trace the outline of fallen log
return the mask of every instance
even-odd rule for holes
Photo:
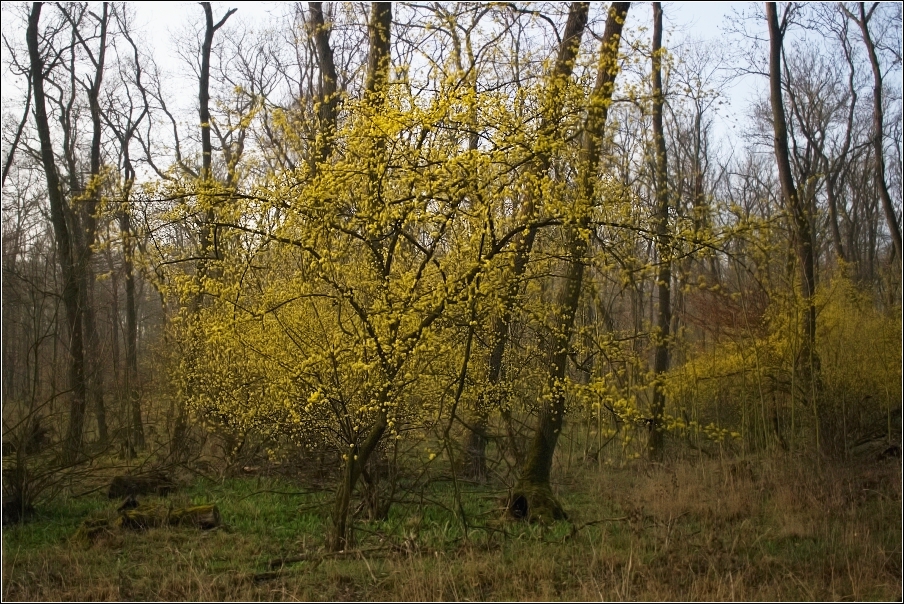
[[[71,539],[75,542],[91,544],[104,535],[110,535],[120,529],[131,530],[145,530],[167,526],[187,526],[207,530],[222,526],[221,516],[216,504],[204,504],[178,508],[173,508],[161,505],[139,505],[133,508],[122,509],[114,519],[88,519],[84,520]]]
[[[181,508],[171,508],[158,505],[140,505],[134,508],[122,510],[119,517],[115,522],[121,527],[137,530],[166,526],[192,526],[204,530],[208,530],[220,526],[221,520],[219,510],[215,504],[205,504]]]

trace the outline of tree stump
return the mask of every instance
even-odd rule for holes
[[[515,490],[507,503],[507,509],[510,516],[516,519],[545,523],[567,519],[567,515],[559,502],[548,487],[528,484],[521,484]]]

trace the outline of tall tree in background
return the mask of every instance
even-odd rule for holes
[[[69,375],[71,394],[69,421],[64,446],[64,456],[67,462],[75,462],[81,453],[86,405],[86,385],[83,328],[83,294],[81,290],[80,265],[67,218],[67,206],[56,162],[46,105],[45,85],[46,69],[45,58],[42,53],[39,24],[43,3],[32,4],[26,36],[31,68],[31,85],[35,110],[35,125],[39,136],[41,159],[46,179],[51,218],[63,282],[62,297],[66,312],[68,328],[68,343],[70,360]]]
[[[71,28],[72,38],[88,59],[91,68],[90,75],[79,77],[74,59],[69,66],[72,82],[78,81],[86,91],[91,124],[88,181],[83,183],[75,141],[75,130],[64,138],[71,140],[64,150],[69,174],[73,211],[71,219],[75,237],[81,307],[83,312],[88,392],[93,400],[100,442],[108,441],[108,433],[104,395],[104,366],[98,329],[94,290],[95,278],[92,262],[97,235],[97,216],[103,188],[101,139],[103,134],[100,98],[104,77],[108,43],[108,32],[111,15],[109,3],[104,2],[99,15],[87,10],[87,5],[67,4],[58,7]],[[86,37],[82,32],[89,20],[96,21],[93,32]],[[93,49],[91,43],[96,38],[97,49]],[[70,128],[74,125],[69,117]]]
[[[859,2],[857,6],[859,12],[855,15],[846,8],[842,7],[848,17],[858,25],[868,55],[873,77],[873,118],[871,142],[874,150],[876,166],[875,178],[887,224],[899,261],[902,256],[902,239],[901,230],[888,189],[886,178],[886,166],[884,141],[883,77],[875,45],[869,29],[869,23],[880,3],[875,1],[868,11],[865,7],[865,3]]]
[[[204,36],[201,51],[201,58],[199,78],[199,114],[200,120],[202,161],[199,176],[201,191],[213,187],[213,173],[212,169],[213,149],[211,138],[210,89],[210,71],[211,55],[214,35],[238,9],[230,9],[218,22],[214,23],[211,5],[207,2],[201,2],[205,17]],[[198,269],[199,277],[203,278],[209,268],[208,263],[217,252],[214,246],[214,234],[211,224],[215,219],[213,209],[204,207],[205,218],[201,226],[200,239],[200,259]],[[201,205],[213,204],[213,200],[204,198]]]
[[[651,415],[649,450],[651,459],[661,460],[663,455],[663,434],[662,417],[665,406],[665,398],[663,378],[669,367],[669,341],[671,321],[671,258],[669,228],[669,190],[667,174],[667,161],[665,135],[663,124],[663,111],[664,99],[662,79],[662,16],[661,2],[653,2],[654,19],[652,53],[652,111],[655,175],[654,180],[656,203],[655,223],[656,245],[659,265],[657,279],[658,300],[656,328],[654,342],[654,370],[655,378]]]
[[[150,105],[145,86],[143,61],[131,31],[131,21],[124,7],[114,14],[122,38],[127,42],[128,54],[119,57],[120,73],[123,79],[123,91],[119,98],[110,93],[103,116],[106,125],[118,144],[119,167],[121,172],[120,187],[117,193],[120,203],[117,219],[120,231],[125,291],[125,325],[124,336],[126,365],[123,384],[130,418],[127,447],[130,453],[143,448],[145,444],[138,366],[138,306],[136,293],[135,258],[137,250],[135,229],[132,224],[132,207],[134,187],[136,183],[136,173],[131,148],[139,127],[148,119]]]
[[[787,124],[783,100],[782,72],[783,39],[788,23],[791,9],[787,7],[780,24],[775,3],[765,3],[769,34],[769,85],[774,135],[774,149],[784,205],[790,216],[793,229],[793,240],[799,264],[801,294],[804,306],[802,343],[798,357],[797,364],[802,374],[803,382],[809,390],[810,401],[818,417],[819,411],[817,400],[820,365],[816,342],[816,281],[814,239],[812,229],[812,217],[808,206],[801,198],[793,178],[788,141]]]
[[[535,191],[529,188],[522,197],[520,205],[517,209],[519,220],[529,225],[524,233],[515,239],[512,264],[507,274],[502,312],[493,318],[490,336],[490,352],[486,367],[487,388],[481,395],[480,406],[485,408],[479,410],[468,432],[468,442],[466,447],[467,469],[472,478],[483,479],[487,475],[486,461],[487,429],[490,410],[498,406],[503,375],[503,361],[508,343],[513,315],[538,229],[534,224],[540,204]],[[568,17],[555,64],[549,78],[546,94],[545,113],[539,126],[537,140],[548,147],[538,149],[526,168],[528,174],[542,177],[549,173],[551,162],[548,146],[548,138],[557,136],[565,91],[571,79],[589,13],[589,2],[575,2],[570,5]]]

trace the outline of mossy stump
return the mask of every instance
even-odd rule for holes
[[[567,519],[567,514],[549,487],[545,485],[520,484],[514,491],[507,502],[507,513],[513,518],[531,522],[548,523]]]
[[[215,504],[203,504],[181,508],[171,508],[161,505],[139,505],[133,508],[120,510],[119,514],[113,519],[88,519],[83,522],[72,537],[72,542],[91,544],[101,537],[112,534],[121,529],[134,530],[145,530],[167,526],[187,526],[207,530],[219,527],[222,523],[220,512]]]
[[[164,526],[191,526],[205,530],[215,528],[221,524],[220,512],[215,504],[205,504],[181,508],[170,508],[157,505],[140,505],[134,508],[123,510],[114,522],[117,526],[139,530]]]

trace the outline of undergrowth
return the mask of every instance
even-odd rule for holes
[[[77,498],[60,498],[39,510],[33,522],[3,531],[3,600],[452,600],[899,600],[901,595],[901,470],[894,462],[842,465],[783,456],[763,459],[683,461],[658,466],[637,462],[620,468],[574,463],[556,487],[570,518],[547,526],[507,520],[503,513],[504,488],[453,482],[439,474],[418,490],[405,492],[384,521],[357,520],[354,549],[328,554],[323,546],[329,524],[330,492],[310,490],[288,478],[246,477],[214,481],[199,479],[170,497],[170,505],[216,502],[225,526],[208,532],[175,527],[136,532],[112,532],[87,546],[70,539],[85,518],[113,517],[116,505],[97,493]]]

